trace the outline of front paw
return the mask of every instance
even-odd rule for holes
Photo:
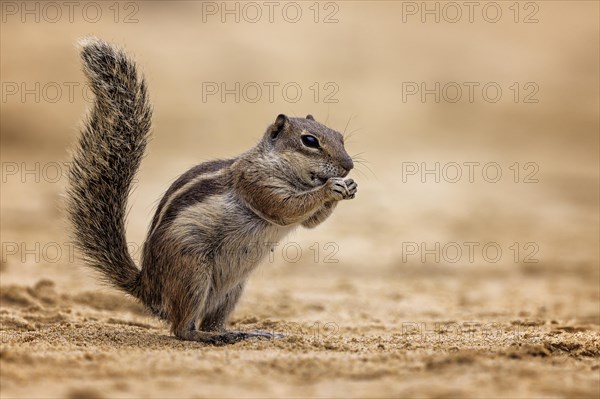
[[[345,199],[352,199],[354,198],[356,193],[357,193],[357,183],[352,179],[346,179],[345,182],[347,188],[349,193],[349,196]]]
[[[357,191],[357,185],[353,179],[349,179],[345,180],[341,178],[330,178],[326,184],[326,188],[331,199],[338,201],[346,199],[353,199]]]

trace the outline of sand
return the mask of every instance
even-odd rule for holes
[[[232,321],[232,327],[241,330],[259,329],[286,333],[286,338],[270,341],[253,340],[222,348],[180,341],[169,335],[168,327],[148,316],[140,306],[119,294],[100,289],[73,292],[59,289],[52,280],[42,279],[31,285],[4,285],[2,291],[2,385],[4,397],[241,397],[284,396],[395,397],[399,396],[544,397],[592,397],[597,395],[600,347],[598,320],[591,305],[588,317],[571,318],[571,309],[595,301],[595,287],[580,276],[557,272],[552,279],[541,279],[538,271],[507,272],[471,269],[468,273],[421,267],[410,270],[392,269],[377,273],[340,266],[295,265],[286,267],[264,266],[273,269],[254,279]],[[535,306],[535,298],[544,298],[544,306]],[[393,281],[405,281],[401,291]],[[560,293],[552,290],[554,284],[561,285]],[[564,292],[576,292],[565,299]]]

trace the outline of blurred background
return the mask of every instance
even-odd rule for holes
[[[598,387],[597,371],[599,310],[599,4],[589,1],[481,2],[338,1],[256,2],[1,2],[1,196],[3,352],[3,396],[52,395],[81,394],[75,380],[65,374],[47,374],[43,385],[22,385],[32,374],[45,373],[59,362],[73,374],[81,355],[73,342],[84,339],[118,368],[111,344],[88,337],[58,339],[68,333],[55,327],[57,317],[66,324],[96,322],[92,330],[110,329],[112,319],[139,320],[156,332],[127,324],[130,363],[142,362],[133,336],[169,335],[161,324],[123,305],[114,291],[98,284],[73,255],[61,202],[70,149],[78,136],[78,124],[93,99],[82,74],[76,42],[90,34],[127,48],[146,76],[154,109],[153,138],[139,172],[128,220],[128,240],[136,258],[158,200],[177,176],[201,161],[234,156],[253,146],[280,112],[299,117],[308,114],[347,135],[347,151],[362,160],[351,175],[360,185],[356,199],[342,204],[327,222],[315,230],[297,230],[254,275],[232,322],[261,328],[260,320],[269,319],[276,330],[286,323],[333,323],[340,328],[334,359],[323,349],[287,341],[273,348],[261,343],[244,349],[269,348],[269,371],[262,381],[226,365],[221,351],[203,371],[206,387],[213,395],[343,395],[416,393],[445,394],[596,394]],[[445,385],[432,382],[427,355],[465,349],[463,344],[421,345],[420,359],[367,357],[367,377],[352,364],[353,354],[369,351],[374,341],[392,353],[406,353],[405,323],[460,323],[467,321],[532,326],[549,333],[557,326],[569,327],[585,336],[572,338],[586,354],[559,352],[575,362],[562,364],[563,373],[581,376],[566,382],[540,364],[529,365],[530,376],[517,383],[476,384],[484,378],[455,382],[450,371]],[[192,393],[197,387],[188,378],[169,386],[175,377],[158,367],[153,372],[168,382],[113,383],[128,372],[101,374],[88,393],[113,395]],[[173,351],[174,364],[190,360],[176,341],[152,343],[164,351]],[[38,362],[23,360],[24,349],[39,351],[50,345],[61,350]],[[319,351],[309,363],[274,361],[282,351],[294,355]],[[398,379],[401,368],[413,371],[412,384]],[[258,360],[239,353],[230,356],[255,364]],[[542,389],[526,380],[547,378]],[[495,342],[500,352],[515,342]],[[544,338],[538,337],[543,350],[553,353]],[[511,365],[488,373],[510,373]],[[342,371],[323,374],[324,365]],[[357,376],[367,381],[352,385]]]

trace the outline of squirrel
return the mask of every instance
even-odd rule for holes
[[[66,197],[66,206],[75,244],[86,264],[100,273],[105,281],[137,299],[153,314],[170,323],[172,333],[180,339],[217,345],[234,343],[249,338],[276,338],[282,335],[262,331],[246,332],[225,330],[226,323],[243,291],[246,280],[262,259],[285,235],[298,226],[313,228],[329,217],[340,201],[354,198],[358,183],[345,178],[353,168],[353,161],[346,151],[342,134],[318,122],[310,115],[300,118],[278,115],[255,146],[235,158],[201,163],[181,175],[168,189],[158,205],[143,246],[140,269],[136,265],[128,251],[125,230],[128,197],[150,135],[152,110],[144,77],[138,71],[135,63],[124,50],[96,38],[87,38],[80,42],[83,69],[95,98],[82,126],[79,139],[74,149]],[[259,255],[248,253],[258,248]]]

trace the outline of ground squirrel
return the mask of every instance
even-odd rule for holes
[[[128,253],[125,230],[128,195],[148,141],[152,112],[144,79],[137,71],[135,64],[124,51],[94,37],[81,42],[83,68],[96,99],[81,129],[81,135],[74,152],[67,193],[67,209],[77,247],[90,267],[99,271],[106,281],[138,299],[153,313],[170,323],[173,334],[181,339],[217,344],[231,343],[251,337],[274,337],[271,333],[227,331],[225,325],[241,294],[248,276],[261,260],[247,255],[250,247],[270,249],[297,225],[313,228],[329,217],[339,201],[354,198],[358,185],[351,179],[344,179],[353,167],[353,159],[345,152],[343,135],[318,122],[310,115],[305,118],[294,118],[279,114],[255,147],[232,159],[210,161],[193,167],[174,182],[159,203],[144,244],[140,271]]]

